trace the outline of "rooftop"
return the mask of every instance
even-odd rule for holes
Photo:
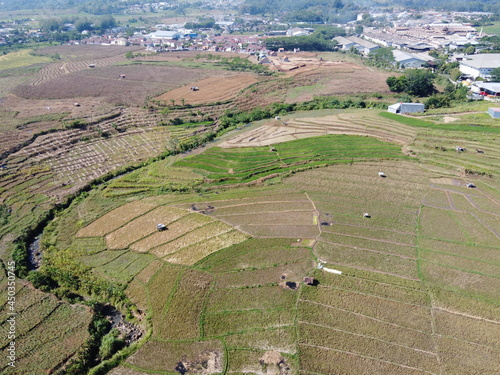
[[[462,64],[476,68],[495,68],[500,67],[500,54],[486,54],[468,55],[466,61],[465,59],[460,63]]]

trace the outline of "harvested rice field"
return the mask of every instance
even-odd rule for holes
[[[139,375],[151,373],[234,374],[433,374],[437,375],[494,374],[500,370],[499,314],[500,261],[500,184],[496,175],[467,174],[455,166],[471,164],[483,169],[495,164],[495,157],[486,161],[466,153],[458,155],[456,163],[442,156],[442,149],[423,147],[421,137],[428,137],[431,131],[384,118],[372,110],[348,110],[307,117],[305,113],[281,120],[287,124],[263,124],[202,150],[157,161],[129,174],[114,179],[60,216],[49,233],[68,261],[83,264],[90,275],[123,288],[137,322],[151,334],[110,373],[116,375]],[[438,155],[436,164],[430,163],[433,154]]]

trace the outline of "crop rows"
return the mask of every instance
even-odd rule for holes
[[[176,162],[173,166],[199,169],[209,180],[218,181],[224,184],[238,182],[246,182],[270,175],[275,172],[283,173],[288,170],[299,169],[301,165],[310,166],[350,162],[357,159],[369,159],[378,157],[389,158],[396,158],[402,156],[396,146],[386,144],[371,138],[364,138],[343,136],[315,137],[313,141],[306,139],[284,143],[278,146],[276,154],[265,147],[255,148],[256,155],[248,158],[248,150],[212,148],[202,155],[190,157]]]

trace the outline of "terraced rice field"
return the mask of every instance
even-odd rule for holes
[[[27,282],[18,279],[16,283],[15,305],[9,305],[13,306],[13,310],[5,309],[5,311],[17,313],[14,315],[4,315],[0,323],[0,332],[2,332],[1,347],[0,353],[6,358],[10,355],[8,350],[10,341],[9,334],[13,332],[9,320],[14,319],[16,350],[16,367],[9,367],[5,360],[0,367],[3,374],[18,374],[18,368],[22,368],[28,373],[39,373],[54,370],[63,363],[78,350],[88,337],[87,328],[92,316],[91,311],[83,305],[72,305],[61,301],[53,295],[36,290]],[[7,306],[7,275],[2,267],[0,278],[0,288],[2,296],[1,303],[2,309]]]
[[[378,117],[375,113],[364,111],[353,111],[345,112],[339,110],[336,114],[318,117],[301,117],[301,115],[292,115],[286,116],[282,119],[269,121],[262,126],[232,138],[222,143],[221,147],[227,148],[238,147],[251,147],[276,144],[292,140],[331,134],[358,135],[368,135],[386,142],[391,142],[403,145],[411,144],[416,135],[416,131],[410,127]]]
[[[211,148],[200,154],[160,162],[110,183],[100,199],[140,181],[144,192],[178,179],[177,184],[199,189],[197,193],[174,193],[137,200],[110,211],[79,229],[77,241],[89,244],[90,253],[79,258],[98,275],[127,284],[126,293],[140,311],[151,316],[152,338],[111,373],[136,375],[152,372],[174,373],[183,367],[192,373],[259,374],[265,373],[288,374],[374,373],[455,375],[496,374],[500,368],[499,314],[500,188],[496,174],[491,177],[458,173],[450,165],[429,163],[432,155],[446,152],[432,147],[417,147],[428,131],[403,124],[391,134],[392,123],[384,121],[374,122],[372,138],[341,135],[300,139],[285,143],[272,143],[276,152],[267,147]],[[362,111],[335,114],[337,119],[353,117],[342,125],[349,129],[349,121],[363,123]],[[465,164],[478,163],[480,156],[466,152],[459,155]],[[331,118],[309,118],[303,124],[330,123]],[[163,219],[169,230],[155,232],[155,222]],[[367,111],[365,130],[369,134],[370,116],[379,114]],[[398,145],[380,142],[386,135]],[[311,286],[304,283],[306,275],[315,279]],[[135,194],[122,195],[123,203]],[[403,156],[402,147],[411,157]],[[466,187],[473,180],[475,188]]]

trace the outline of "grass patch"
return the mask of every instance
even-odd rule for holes
[[[52,61],[52,59],[48,57],[35,55],[31,54],[32,50],[20,50],[22,51],[13,52],[0,56],[0,62],[1,70],[13,69],[38,64],[48,63]]]
[[[450,131],[478,132],[479,133],[500,133],[500,127],[482,126],[477,126],[458,124],[451,123],[449,124],[438,124],[416,118],[407,117],[397,114],[386,112],[380,112],[380,116],[411,126],[416,127]]]

